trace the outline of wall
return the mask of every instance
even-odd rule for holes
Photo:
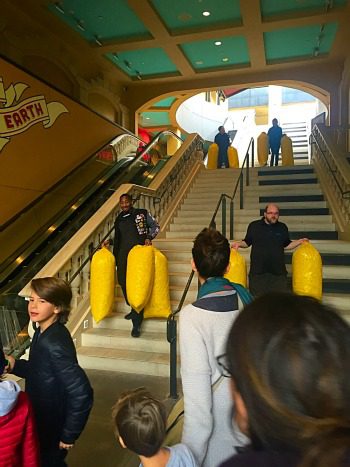
[[[227,101],[218,105],[211,103],[205,101],[205,93],[200,93],[186,100],[178,109],[176,115],[177,124],[187,133],[198,133],[205,140],[213,141],[218,131],[218,126],[225,124],[226,131],[232,130],[231,122],[225,123],[228,113],[228,108]]]
[[[20,211],[111,139],[122,132],[119,128],[16,67],[0,58],[1,74],[3,89],[0,82],[0,199],[1,206],[0,215],[0,225]],[[42,110],[47,107],[52,115],[55,105],[51,104],[57,101],[59,109],[65,111],[57,116],[56,120],[42,119],[40,112],[36,116],[33,102],[37,96],[41,97]],[[22,89],[27,86],[22,93],[11,101],[16,92]],[[7,99],[3,93],[7,89]],[[32,117],[30,111],[34,112]]]

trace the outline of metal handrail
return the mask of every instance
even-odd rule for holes
[[[170,314],[167,320],[167,340],[170,345],[170,392],[169,396],[174,399],[178,399],[177,386],[177,325],[176,316],[181,311],[194,275],[193,269],[190,274],[183,293],[175,311]],[[254,138],[251,138],[249,142],[245,157],[243,161],[239,176],[235,185],[232,196],[222,193],[217,204],[209,224],[209,228],[216,228],[216,224],[215,219],[221,205],[222,205],[223,225],[222,233],[225,237],[226,231],[226,198],[230,199],[230,238],[233,238],[233,202],[239,185],[241,187],[240,192],[240,209],[243,209],[243,170],[246,164],[246,186],[249,186],[249,152],[252,148],[252,167],[254,167]]]
[[[317,147],[319,151],[327,165],[330,173],[331,173],[334,180],[340,192],[343,199],[349,199],[350,197],[350,190],[348,190],[344,191],[342,188],[336,175],[340,171],[337,169],[333,169],[327,157],[326,156],[325,152],[319,143],[316,136],[316,132],[314,131],[315,127],[315,125],[312,130],[312,136]],[[323,143],[326,144],[321,134],[319,133],[323,139]],[[327,147],[329,152],[332,153],[332,151]]]

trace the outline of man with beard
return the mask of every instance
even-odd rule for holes
[[[230,246],[235,249],[252,247],[250,259],[249,284],[249,290],[255,297],[271,291],[287,291],[287,274],[284,257],[284,250],[292,250],[309,239],[305,238],[295,240],[291,240],[289,236],[288,228],[285,223],[279,222],[279,209],[277,205],[273,204],[268,204],[265,208],[263,217],[259,220],[254,221],[249,224],[245,238],[240,241],[234,241]]]

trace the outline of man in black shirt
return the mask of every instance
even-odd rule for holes
[[[130,194],[126,193],[120,196],[120,205],[121,211],[115,221],[115,229],[113,253],[116,259],[118,282],[122,289],[125,300],[128,304],[126,286],[127,264],[127,258],[130,251],[135,245],[151,245],[153,240],[160,230],[158,223],[146,209],[142,209],[134,208]],[[124,318],[131,319],[133,323],[133,327],[131,333],[132,337],[140,337],[141,325],[143,318],[143,309],[139,314],[136,310],[132,309]]]
[[[245,238],[240,241],[236,241],[232,243],[231,247],[237,249],[252,246],[249,277],[249,288],[254,297],[274,290],[283,291],[287,291],[287,274],[284,257],[284,250],[292,250],[309,239],[304,238],[297,240],[290,240],[288,229],[285,223],[279,222],[279,209],[277,205],[273,204],[268,204],[265,208],[264,215],[262,219],[254,221],[249,224]]]

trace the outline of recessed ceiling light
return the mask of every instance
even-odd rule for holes
[[[214,45],[218,46],[222,45],[222,42],[220,41],[216,41],[215,40]]]
[[[210,12],[208,11],[204,11],[203,10],[202,15],[206,17],[209,16],[210,16]]]
[[[229,60],[229,58],[225,57],[221,60],[224,62],[230,61]]]
[[[195,61],[195,64],[198,65],[202,65],[203,63],[203,61],[202,60],[199,60]]]
[[[146,120],[150,120],[150,117],[145,117]]]

